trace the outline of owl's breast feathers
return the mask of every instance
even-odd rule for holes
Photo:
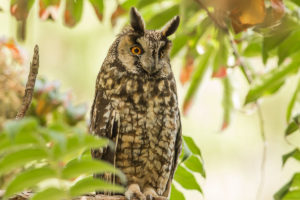
[[[103,151],[94,151],[93,156],[98,158],[100,157],[113,163],[118,167],[122,169],[127,176],[129,182],[137,182],[141,185],[148,184],[156,188],[161,195],[168,190],[176,167],[179,155],[181,151],[181,127],[176,88],[175,80],[172,73],[165,77],[158,78],[150,77],[144,74],[133,74],[123,70],[119,66],[107,65],[102,67],[97,79],[97,83],[95,97],[91,113],[91,124],[90,128],[91,132],[97,135],[108,137],[117,143],[116,151],[107,149]]]

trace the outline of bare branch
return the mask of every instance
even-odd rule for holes
[[[28,79],[26,85],[25,92],[22,103],[21,107],[18,112],[16,118],[17,120],[22,119],[25,115],[31,103],[33,95],[36,78],[38,73],[39,65],[39,48],[37,44],[34,49],[34,53],[32,61],[30,65],[30,71],[28,77]]]

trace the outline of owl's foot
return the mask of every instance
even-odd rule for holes
[[[126,193],[125,191],[125,196],[127,200],[136,200],[134,199],[142,200],[146,200],[146,198],[144,194],[142,193],[138,184],[131,184],[127,189]]]
[[[155,188],[149,187],[145,187],[144,191],[143,192],[146,197],[146,200],[167,200],[167,198],[165,197],[160,197],[156,192],[154,189]]]

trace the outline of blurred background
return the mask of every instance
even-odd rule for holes
[[[263,145],[260,133],[259,120],[256,107],[252,104],[244,105],[245,97],[249,89],[249,85],[238,68],[232,68],[226,72],[230,74],[234,90],[233,101],[235,109],[232,113],[231,124],[221,132],[223,111],[222,105],[223,91],[222,82],[217,78],[212,78],[206,73],[203,78],[201,86],[198,88],[190,108],[182,118],[183,134],[192,137],[202,151],[207,178],[203,179],[200,175],[195,175],[203,190],[203,195],[195,191],[185,191],[186,199],[191,200],[205,199],[210,200],[254,200],[256,196],[261,176],[261,168]],[[62,19],[63,9],[60,9],[56,22],[50,21],[42,21],[38,16],[38,5],[34,4],[27,20],[27,31],[26,40],[18,42],[26,58],[26,70],[29,70],[29,61],[33,52],[34,45],[38,44],[40,48],[40,68],[39,75],[51,80],[58,80],[64,91],[72,91],[73,99],[79,103],[86,102],[90,109],[93,99],[96,77],[109,48],[117,35],[128,20],[127,14],[118,20],[114,28],[111,24],[110,17],[117,7],[116,1],[105,1],[105,10],[102,23],[98,20],[93,8],[88,2],[84,0],[84,10],[80,22],[73,28],[66,27]],[[300,168],[300,164],[292,159],[282,168],[282,155],[288,152],[293,148],[284,139],[284,133],[287,125],[286,120],[286,109],[296,87],[299,74],[290,77],[285,84],[277,93],[260,99],[267,144],[267,154],[265,166],[264,181],[261,199],[266,200],[272,200],[275,192],[290,179],[294,172]],[[16,34],[17,20],[9,13],[10,7],[10,1],[0,1],[0,38],[12,38],[16,40]],[[183,49],[171,61],[174,73],[177,80],[179,101],[181,109],[188,86],[180,84],[179,79],[184,60],[183,59],[185,54]],[[260,58],[254,58],[250,61],[253,66],[264,66]],[[296,145],[300,140],[296,134],[287,139]],[[168,6],[168,0],[161,6]],[[268,65],[277,64],[271,60]],[[152,7],[158,11],[160,6]]]

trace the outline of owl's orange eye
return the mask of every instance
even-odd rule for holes
[[[142,52],[141,48],[140,48],[136,46],[131,48],[131,52],[135,55],[140,55]]]

